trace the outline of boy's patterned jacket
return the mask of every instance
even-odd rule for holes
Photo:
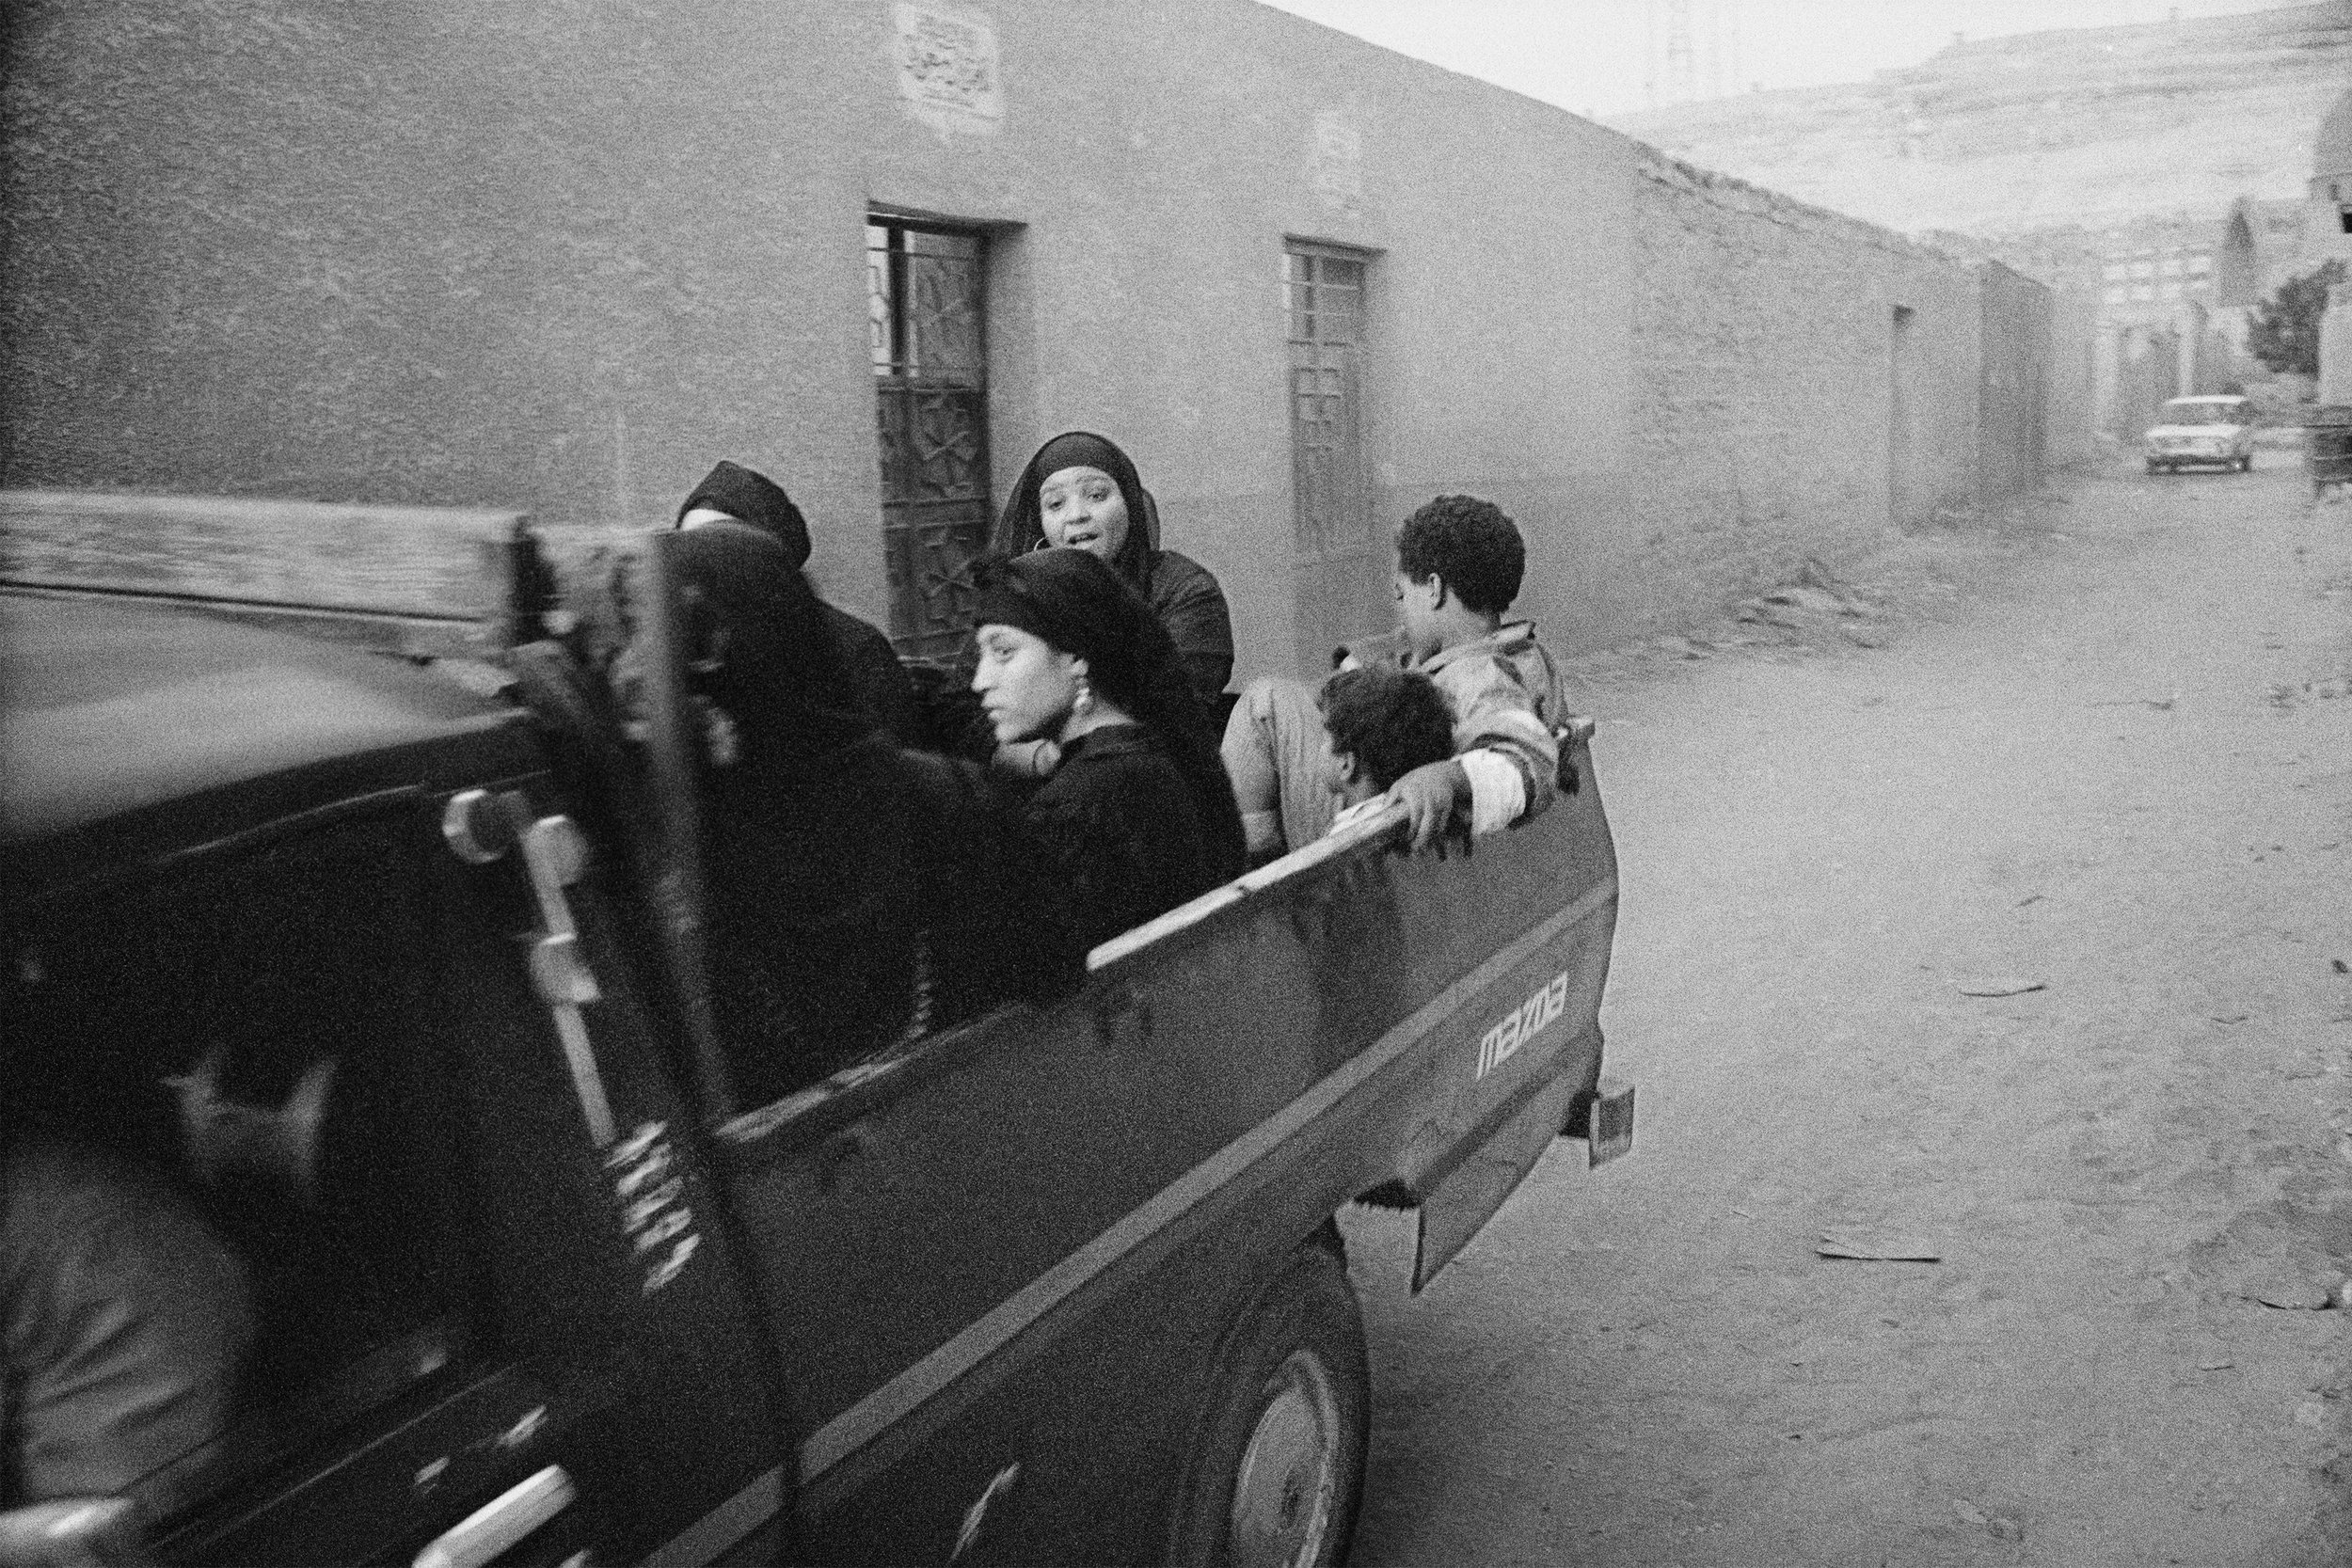
[[[1454,712],[1454,753],[1471,783],[1471,832],[1483,835],[1532,816],[1549,805],[1556,790],[1560,730],[1569,719],[1555,660],[1537,640],[1533,622],[1506,621],[1491,634],[1441,650],[1416,666],[1400,631],[1351,642],[1335,652],[1336,668],[1384,662],[1425,673],[1445,693]]]

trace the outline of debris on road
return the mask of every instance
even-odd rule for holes
[[[2275,1309],[2311,1311],[2325,1310],[2337,1306],[2344,1276],[2332,1272],[2320,1274],[2286,1259],[2275,1259],[2257,1266],[2237,1293],[2243,1298]]]
[[[1808,558],[1794,581],[1774,587],[1742,601],[1733,610],[1735,624],[1773,628],[1796,641],[1835,635],[1864,648],[1881,648],[1892,642],[1891,633],[1884,626],[1868,624],[1883,618],[1883,609],[1853,585],[1842,580],[1821,561]]]
[[[1961,995],[1982,998],[1997,998],[2014,996],[2047,990],[2046,981],[2020,978],[1996,978],[1961,982],[1957,988]]]
[[[1955,1514],[1964,1523],[1983,1528],[1997,1539],[2010,1541],[2022,1540],[2025,1532],[2022,1524],[2012,1516],[1994,1514],[1990,1515],[1966,1499],[1955,1498],[1952,1505]]]
[[[1873,1261],[1941,1262],[1941,1249],[1918,1238],[1910,1236],[1886,1236],[1865,1232],[1838,1230],[1823,1232],[1815,1249],[1818,1256],[1830,1259]]]
[[[2314,682],[2292,683],[2272,683],[2268,689],[2267,700],[2275,706],[2289,708],[2303,701],[2312,699],[2327,701],[2352,696],[2352,679],[2338,677]]]
[[[2198,1368],[2199,1371],[2216,1371],[2234,1368],[2234,1360],[2228,1357],[2209,1357],[2200,1362]]]

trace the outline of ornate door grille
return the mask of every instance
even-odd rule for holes
[[[968,561],[986,546],[990,524],[983,293],[985,245],[979,234],[920,227],[877,216],[867,226],[870,344],[876,385],[885,550],[890,592],[890,634],[901,654],[944,657],[956,652],[968,623]]]
[[[1315,560],[1365,549],[1368,521],[1362,464],[1359,375],[1364,261],[1327,249],[1293,244],[1285,253],[1285,299],[1288,320],[1295,546],[1301,559]]]

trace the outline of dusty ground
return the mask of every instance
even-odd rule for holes
[[[1599,769],[1623,858],[1623,915],[1605,1019],[1613,1069],[1640,1083],[1636,1152],[1595,1174],[1561,1143],[1476,1244],[1418,1301],[1406,1297],[1410,1216],[1363,1212],[1348,1227],[1375,1355],[1375,1448],[1357,1563],[2286,1565],[2352,1561],[2352,1311],[2313,1308],[2352,1262],[2352,503],[2312,508],[2288,456],[2249,476],[2111,474],[2068,483],[1996,525],[1911,539],[1872,567],[1707,637],[1584,664]],[[1830,1261],[1815,1243],[1835,1229],[1927,1242],[1940,1262]]]

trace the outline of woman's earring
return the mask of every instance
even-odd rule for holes
[[[1085,676],[1081,675],[1077,678],[1076,691],[1072,705],[1073,714],[1082,718],[1089,714],[1092,708],[1094,700],[1090,688]]]

